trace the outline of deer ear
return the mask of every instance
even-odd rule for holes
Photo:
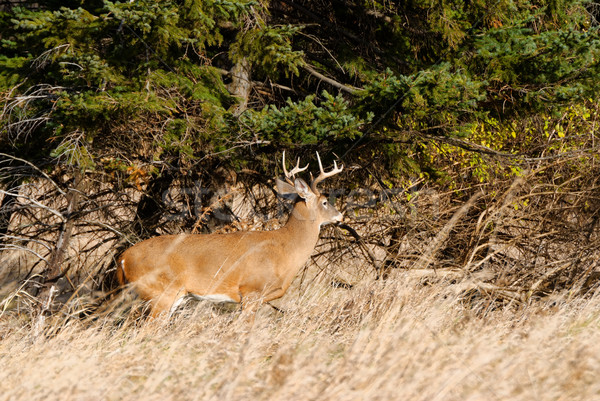
[[[315,194],[312,191],[309,186],[303,179],[299,178],[297,178],[294,183],[295,185],[295,192],[306,201],[308,202],[314,198],[315,198]]]
[[[278,178],[276,180],[276,191],[277,191],[279,195],[283,196],[296,195],[297,193],[296,188],[288,183]]]

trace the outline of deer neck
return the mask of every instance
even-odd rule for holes
[[[287,255],[293,255],[292,262],[287,268],[289,271],[289,275],[292,279],[300,268],[304,265],[312,253],[319,237],[320,227],[320,223],[316,217],[316,212],[309,209],[304,202],[298,202],[294,208],[287,222],[281,230],[285,238],[285,244]]]
[[[320,223],[317,218],[317,212],[308,208],[305,202],[298,202],[295,206],[287,222],[284,227],[291,234],[300,238],[295,239],[303,242],[300,237],[305,238],[313,247],[318,239],[320,228]]]

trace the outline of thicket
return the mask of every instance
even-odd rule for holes
[[[337,158],[348,167],[332,192],[350,219],[344,227],[332,229],[317,254],[328,253],[333,267],[344,259],[365,261],[343,278],[330,270],[337,286],[364,277],[384,279],[397,267],[419,274],[465,281],[465,297],[489,297],[491,305],[526,302],[569,289],[578,296],[597,288],[598,230],[598,109],[599,38],[596,3],[589,1],[374,1],[228,0],[132,1],[80,1],[10,2],[0,4],[0,92],[3,96],[0,135],[0,250],[3,308],[27,304],[49,309],[48,297],[79,311],[111,289],[115,257],[132,242],[165,232],[210,231],[237,224],[243,216],[231,204],[232,193],[242,194],[257,216],[277,217],[269,179],[281,172],[281,151],[311,160],[317,149],[328,163]]]

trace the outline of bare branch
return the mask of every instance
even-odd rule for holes
[[[339,89],[348,93],[352,94],[359,90],[358,88],[354,88],[338,82],[331,78],[325,76],[317,71],[309,65],[306,64],[302,67],[312,75],[321,80]]]
[[[65,193],[54,181],[50,176],[35,165],[29,161],[15,156],[3,153],[0,153],[0,156],[4,157],[8,160],[9,159],[15,160],[23,163],[27,165],[37,172],[42,176],[48,180],[61,195],[66,195],[66,191]]]
[[[26,196],[21,194],[7,191],[3,190],[0,190],[0,193],[5,195],[12,196],[16,198],[22,198],[39,208],[47,211],[51,213],[60,218],[62,222],[66,221],[66,217],[58,211],[48,206],[43,204],[36,200],[31,197]]]

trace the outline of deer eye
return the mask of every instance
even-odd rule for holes
[[[326,207],[328,203],[327,199],[326,201],[325,199],[322,203],[322,205]]]

